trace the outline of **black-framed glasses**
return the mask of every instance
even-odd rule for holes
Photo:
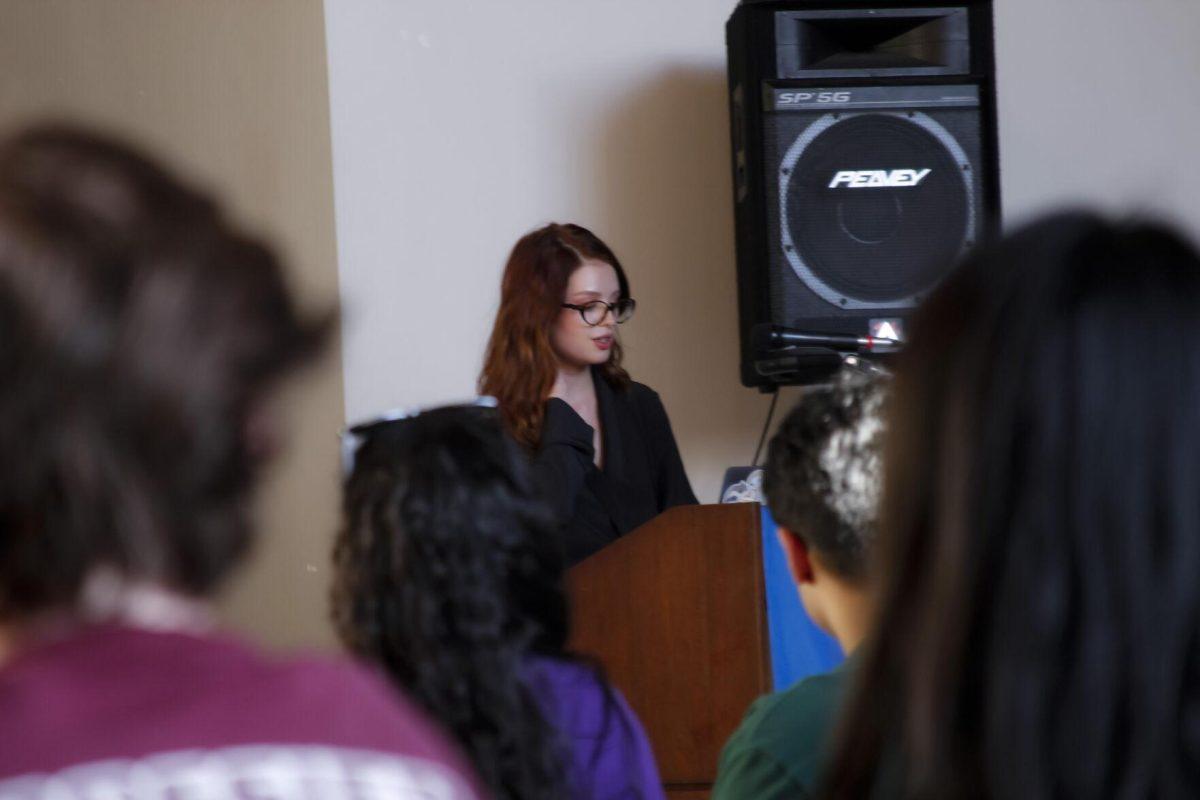
[[[632,317],[636,309],[636,301],[631,298],[623,298],[611,304],[601,300],[596,300],[583,304],[562,303],[562,307],[578,311],[585,324],[592,326],[600,325],[610,312],[615,322],[619,324],[626,322]]]
[[[368,420],[348,426],[340,433],[343,478],[348,478],[354,469],[356,458],[360,449],[374,433],[393,424],[413,419],[430,412],[446,409],[495,409],[499,406],[496,398],[484,395],[457,402],[392,409]]]

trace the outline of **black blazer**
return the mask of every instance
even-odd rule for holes
[[[534,471],[547,499],[562,526],[566,560],[571,566],[672,506],[697,503],[681,461],[666,413],[657,394],[645,385],[633,383],[625,390],[614,389],[597,370],[593,372],[605,456],[603,471],[594,465],[593,430],[565,401],[553,397],[547,403],[540,447],[534,458]]]

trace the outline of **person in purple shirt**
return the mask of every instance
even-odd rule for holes
[[[490,791],[498,798],[662,798],[664,794],[651,749],[640,723],[619,692],[605,681],[597,667],[566,652],[570,616],[563,587],[563,556],[550,510],[539,502],[527,458],[505,433],[494,403],[485,397],[475,404],[392,414],[388,418],[352,428],[347,435],[352,467],[345,489],[344,523],[335,548],[334,612],[337,628],[350,651],[383,667],[424,709],[454,732]]]
[[[330,320],[300,315],[284,285],[282,267],[263,244],[232,227],[210,198],[184,185],[159,165],[118,141],[69,127],[41,127],[0,142],[0,453],[0,798],[187,797],[256,798],[379,797],[466,800],[478,797],[468,764],[432,723],[377,675],[334,659],[274,659],[214,630],[208,600],[254,541],[247,515],[257,475],[274,448],[267,404],[279,382],[319,350]]]

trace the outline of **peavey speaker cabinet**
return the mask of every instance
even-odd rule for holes
[[[911,3],[758,2],[743,0],[728,22],[727,31],[743,384],[763,388],[822,379],[838,361],[822,350],[763,350],[762,327],[772,325],[814,333],[903,338],[904,317],[945,275],[959,255],[998,220],[999,198],[991,3],[973,0],[938,7]]]

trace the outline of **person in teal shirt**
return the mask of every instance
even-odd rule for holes
[[[881,477],[882,410],[885,386],[880,375],[846,368],[831,386],[809,391],[787,417],[770,443],[764,474],[764,494],[778,526],[778,536],[803,605],[814,623],[835,637],[849,658],[833,672],[805,678],[786,690],[757,699],[724,748],[712,797],[716,800],[765,800],[815,797],[840,705],[855,668],[854,652],[869,626],[871,610],[868,598],[867,554],[874,537]]]

